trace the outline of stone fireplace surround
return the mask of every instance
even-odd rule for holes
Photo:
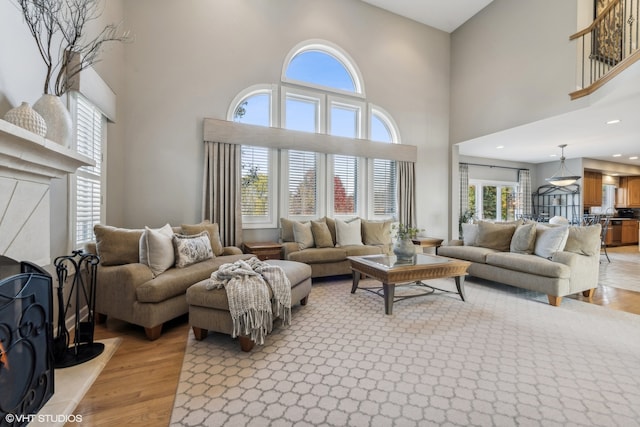
[[[63,146],[5,121],[0,119],[0,254],[21,261],[29,261],[40,266],[51,265],[50,243],[51,235],[50,188],[51,180],[73,173],[81,166],[94,166],[93,160]]]

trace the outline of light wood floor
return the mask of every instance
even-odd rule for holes
[[[83,426],[116,426],[127,425],[168,426],[178,383],[188,332],[187,316],[185,315],[165,325],[162,335],[158,340],[151,342],[146,339],[143,329],[109,318],[106,324],[96,326],[95,335],[97,340],[120,336],[122,340],[119,348],[76,409],[75,414],[83,415]],[[628,280],[639,280],[638,269],[640,265],[640,254],[637,246],[608,249],[613,263],[616,263],[616,255],[624,257],[625,261],[613,265],[617,268],[602,267],[601,286],[590,301],[582,296],[569,297],[610,308],[640,315],[640,293],[616,288],[609,285]],[[70,422],[67,427],[76,427]],[[607,262],[603,255],[603,263]]]

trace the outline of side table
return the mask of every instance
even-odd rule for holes
[[[244,245],[244,252],[249,254],[253,254],[257,257],[262,261],[272,259],[282,259],[281,254],[282,244],[275,242],[245,242]]]
[[[421,247],[423,252],[424,253],[428,251],[428,248],[434,248],[433,252],[435,253],[438,247],[442,245],[443,239],[428,237],[418,237],[413,239],[412,240],[413,244]]]

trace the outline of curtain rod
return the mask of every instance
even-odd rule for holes
[[[529,171],[529,169],[527,168],[520,168],[503,166],[495,165],[487,165],[483,164],[471,163],[462,162],[458,164],[464,164],[470,166],[478,166],[492,168],[501,168],[515,170],[525,170]]]

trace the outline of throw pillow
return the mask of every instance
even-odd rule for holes
[[[136,230],[119,228],[97,224],[93,227],[96,238],[96,247],[97,253],[100,258],[100,264],[104,266],[122,265],[139,262],[139,240],[144,230]]]
[[[392,221],[375,221],[361,220],[362,228],[362,240],[365,245],[387,245],[392,244],[391,229]]]
[[[145,226],[145,230],[142,234],[139,241],[139,261],[140,263],[148,266],[149,264],[147,247],[148,245],[147,240],[148,232],[149,228]],[[166,224],[166,225],[162,227],[157,229],[153,229],[154,231],[158,231],[171,238],[173,234],[173,230],[170,224]],[[171,243],[171,251],[173,251],[173,247]]]
[[[346,222],[339,219],[335,219],[336,229],[336,241],[337,239],[336,247],[339,247],[353,245],[363,245],[361,234],[361,220],[357,218],[350,222]]]
[[[549,227],[541,225],[536,226],[536,239],[534,251],[534,254],[544,258],[551,259],[556,252],[563,250],[567,241],[569,233],[569,227],[565,226],[555,227]]]
[[[155,230],[145,227],[145,231],[143,234],[146,246],[145,250],[147,257],[148,265],[155,277],[173,266],[175,259],[175,254],[173,244],[173,231],[168,224],[160,230]],[[170,234],[167,233],[166,227],[168,227]]]
[[[298,222],[284,218],[281,218],[280,221],[281,226],[280,233],[280,237],[282,242],[295,242],[295,238],[293,229],[293,225]],[[301,223],[306,223],[305,221]]]
[[[464,246],[477,246],[478,224],[466,223],[462,223],[463,241]]]
[[[330,231],[326,222],[322,221],[311,221],[311,229],[316,247],[321,248],[334,247],[333,240]]]
[[[575,226],[569,227],[569,235],[565,246],[564,251],[577,253],[588,256],[592,256],[597,254],[600,252],[601,244],[601,233],[602,227],[599,223],[594,225],[583,227]]]
[[[334,247],[337,243],[336,232],[336,226],[335,219],[328,217],[325,216],[324,219],[329,229],[332,239]]]
[[[303,223],[297,222],[293,222],[293,229],[294,239],[297,244],[301,250],[315,246],[314,245],[314,237],[312,233],[312,227],[310,222]]]
[[[215,256],[219,256],[223,254],[224,250],[223,245],[220,238],[219,227],[217,223],[212,223],[207,220],[202,222],[198,224],[194,224],[190,225],[184,224],[181,225],[182,231],[185,235],[195,235],[200,233],[204,231],[208,232],[210,240],[210,245],[212,249]]]
[[[516,224],[509,224],[493,223],[485,221],[480,221],[478,224],[477,246],[505,252],[510,250],[511,240],[516,228]]]
[[[211,246],[210,239],[207,231],[204,231],[196,235],[189,235],[173,234],[173,242],[175,254],[175,264],[177,268],[181,268],[209,259],[213,258],[213,252]]]
[[[533,223],[526,224],[517,226],[512,238],[510,246],[510,252],[525,254],[532,254],[535,246],[536,230],[536,224]]]

